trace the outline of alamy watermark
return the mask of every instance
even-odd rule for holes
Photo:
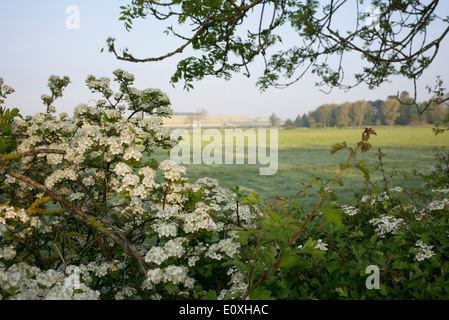
[[[67,6],[65,13],[69,15],[66,19],[65,24],[66,28],[70,30],[76,30],[80,29],[80,10],[78,6],[74,5],[69,5],[71,6]]]
[[[264,166],[259,168],[259,175],[274,175],[278,169],[278,129],[227,129],[223,130],[215,129],[208,129],[202,130],[200,121],[194,121],[192,128],[192,136],[187,129],[177,129],[171,132],[173,140],[182,135],[182,141],[172,149],[170,155],[170,159],[179,164],[254,164],[258,164]],[[204,141],[208,144],[203,145]]]
[[[366,274],[370,274],[367,278],[365,282],[366,288],[370,290],[375,289],[380,289],[380,272],[379,267],[378,267],[374,265],[371,265],[366,268],[365,272]]]

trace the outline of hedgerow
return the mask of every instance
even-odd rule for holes
[[[81,104],[75,108],[73,118],[65,114],[55,115],[54,101],[61,96],[70,79],[51,76],[49,82],[50,95],[41,96],[46,110],[24,120],[17,109],[0,108],[0,298],[8,299],[444,299],[449,297],[448,229],[449,157],[445,149],[437,152],[434,169],[428,172],[417,172],[411,177],[422,182],[419,189],[413,190],[397,185],[385,174],[382,151],[377,149],[378,167],[369,169],[366,162],[356,160],[359,152],[374,152],[369,140],[376,130],[366,127],[355,147],[336,142],[330,153],[348,152],[347,162],[341,163],[339,174],[332,180],[313,179],[293,198],[278,197],[268,204],[261,203],[256,194],[245,195],[236,188],[228,190],[219,186],[218,180],[206,177],[193,182],[187,179],[186,168],[168,159],[159,163],[151,156],[157,148],[171,149],[181,139],[162,126],[163,119],[171,115],[170,100],[158,89],[139,90],[133,87],[134,76],[122,70],[115,70],[113,79],[118,85],[118,92],[113,92],[110,78],[89,75],[85,83],[93,93],[100,93],[105,98],[92,105]],[[336,186],[345,172],[357,168],[365,177],[365,182],[349,204],[339,201]],[[312,187],[321,192],[318,200],[312,208],[302,206],[301,197]],[[14,90],[4,84],[0,83],[1,103]],[[381,181],[371,181],[371,173],[377,169],[382,175]]]

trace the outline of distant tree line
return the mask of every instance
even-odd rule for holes
[[[358,127],[366,125],[414,125],[437,124],[444,122],[449,112],[446,103],[436,104],[432,102],[425,112],[421,114],[413,103],[413,99],[406,90],[400,94],[399,99],[395,96],[388,97],[385,101],[381,100],[371,101],[361,100],[354,102],[346,102],[342,104],[325,104],[320,106],[307,114],[298,115],[295,120],[287,119],[284,123],[285,127],[354,127]],[[422,105],[426,105],[430,102],[423,102]]]

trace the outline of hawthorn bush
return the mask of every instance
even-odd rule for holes
[[[0,293],[3,299],[109,299],[117,298],[136,299],[201,298],[210,290],[222,291],[232,287],[231,279],[235,268],[222,265],[236,254],[240,244],[235,241],[235,230],[242,226],[251,227],[258,212],[241,205],[237,224],[236,205],[232,193],[219,187],[216,180],[205,178],[192,183],[184,176],[185,169],[169,159],[157,164],[150,156],[156,148],[170,148],[178,142],[162,124],[163,118],[171,115],[169,98],[159,90],[149,89],[141,91],[132,86],[135,77],[122,70],[116,70],[113,76],[119,87],[117,94],[110,87],[110,78],[89,76],[85,82],[92,92],[100,93],[105,97],[93,106],[82,104],[75,108],[73,117],[69,119],[67,114],[53,115],[55,109],[52,104],[68,84],[68,79],[51,76],[49,80],[50,95],[41,96],[47,110],[23,121],[16,110],[2,112],[2,148],[0,177],[0,244]],[[143,111],[151,116],[143,118],[139,116]],[[4,95],[13,91],[3,89]]]
[[[170,149],[181,139],[162,126],[163,118],[171,115],[170,100],[158,89],[139,90],[133,87],[134,77],[121,69],[112,73],[119,89],[114,94],[110,78],[88,75],[86,83],[92,92],[104,95],[92,106],[82,104],[76,107],[72,118],[65,114],[55,115],[54,101],[61,96],[70,79],[51,76],[48,84],[51,94],[41,96],[47,111],[24,120],[17,109],[0,108],[0,298],[5,299],[445,299],[449,295],[447,251],[448,244],[449,160],[447,152],[439,149],[433,171],[416,173],[412,179],[423,179],[420,190],[407,190],[392,183],[385,173],[382,151],[378,150],[379,165],[371,170],[381,170],[384,178],[380,181],[370,181],[370,171],[365,162],[356,160],[357,153],[372,150],[369,139],[376,132],[368,127],[362,134],[361,139],[354,148],[339,142],[332,147],[331,153],[349,151],[348,160],[340,165],[340,173],[331,181],[313,180],[291,199],[279,197],[269,204],[260,203],[256,194],[244,195],[236,188],[229,190],[220,187],[217,180],[208,177],[192,182],[186,177],[185,168],[168,159],[159,163],[151,157],[156,148]],[[340,203],[335,187],[348,168],[359,169],[367,180],[351,203]],[[317,188],[321,195],[314,208],[303,208],[299,197],[310,188]],[[0,82],[0,105],[14,90]]]

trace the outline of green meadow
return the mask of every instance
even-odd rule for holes
[[[268,165],[252,164],[217,164],[183,164],[187,170],[187,176],[193,181],[202,177],[210,177],[218,179],[222,187],[232,187],[239,186],[241,191],[257,193],[262,201],[267,202],[273,200],[276,195],[292,198],[304,185],[309,185],[311,178],[332,179],[339,173],[339,164],[346,161],[349,155],[348,150],[342,150],[332,155],[330,152],[332,144],[346,142],[348,146],[354,147],[361,138],[363,128],[340,128],[316,129],[300,128],[291,130],[279,129],[278,134],[278,171],[272,175],[259,175],[259,168]],[[369,139],[373,149],[366,153],[359,153],[352,163],[354,164],[361,160],[367,161],[371,174],[371,181],[376,182],[382,178],[380,171],[373,170],[379,164],[377,152],[379,148],[384,155],[383,164],[388,177],[393,174],[398,184],[407,187],[419,187],[413,177],[413,171],[432,168],[433,164],[433,156],[436,148],[442,148],[449,145],[449,134],[434,135],[431,127],[374,127],[378,135]],[[348,200],[362,187],[365,181],[362,172],[354,168],[349,168],[342,177],[343,186],[338,186],[338,194],[341,199]],[[304,203],[312,203],[317,195],[311,192],[308,198],[302,196],[297,200]],[[167,158],[167,151],[158,151],[155,156],[156,160],[162,160]],[[203,143],[203,147],[209,143]]]

